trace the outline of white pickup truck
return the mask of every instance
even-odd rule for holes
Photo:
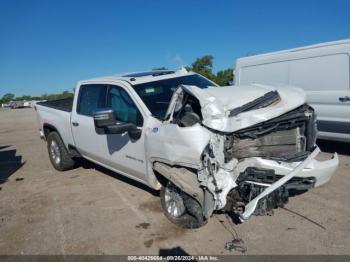
[[[255,85],[220,87],[198,74],[184,70],[174,71],[162,70],[97,78],[79,82],[76,87],[74,99],[58,100],[38,103],[36,107],[40,124],[40,134],[47,142],[48,151],[52,165],[58,170],[63,171],[75,167],[75,158],[82,157],[160,191],[161,204],[166,217],[175,224],[187,228],[196,228],[204,225],[215,211],[230,212],[245,222],[252,214],[261,215],[269,213],[272,209],[284,205],[291,193],[319,186],[327,182],[335,171],[338,165],[337,153],[329,160],[319,161],[314,158],[321,150],[315,145],[316,133],[316,117],[312,108],[305,103],[305,95],[301,89],[271,87],[264,85]]]

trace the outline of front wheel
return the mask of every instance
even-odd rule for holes
[[[63,171],[71,169],[75,166],[75,162],[70,156],[62,140],[57,132],[50,132],[48,136],[47,137],[47,146],[50,160],[53,166],[56,170]]]
[[[199,203],[195,199],[188,195],[173,184],[169,181],[166,185],[162,187],[160,192],[161,204],[164,215],[173,223],[180,227],[190,229],[194,228],[198,228],[206,224],[208,220],[204,220],[203,215],[202,209]]]

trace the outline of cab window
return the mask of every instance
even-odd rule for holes
[[[143,126],[143,118],[140,112],[132,99],[126,91],[122,88],[118,86],[109,86],[107,94],[107,107],[111,107],[116,113],[117,117],[117,121],[128,123],[132,123],[139,127]]]

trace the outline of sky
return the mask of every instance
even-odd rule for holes
[[[77,81],[94,77],[126,72],[141,71],[163,66],[172,69],[191,64],[196,58],[209,54],[214,55],[214,71],[233,67],[237,58],[245,56],[324,42],[350,38],[350,1],[346,0],[323,1],[319,0],[267,1],[171,0],[136,0],[132,1],[112,0],[0,0],[0,97],[9,91],[17,96],[26,95],[40,95],[44,93],[57,93],[67,90],[72,91]]]

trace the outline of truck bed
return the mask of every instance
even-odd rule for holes
[[[73,97],[69,98],[66,98],[62,99],[52,100],[36,103],[39,105],[48,107],[64,111],[69,112],[73,111],[72,110],[73,102]]]
[[[67,148],[69,144],[74,146],[74,142],[72,134],[71,125],[71,115],[73,100],[73,98],[67,98],[65,99],[53,100],[44,102],[36,103],[36,110],[38,115],[39,125],[39,129],[43,132],[46,126],[47,127],[55,128],[61,136],[64,143]]]

